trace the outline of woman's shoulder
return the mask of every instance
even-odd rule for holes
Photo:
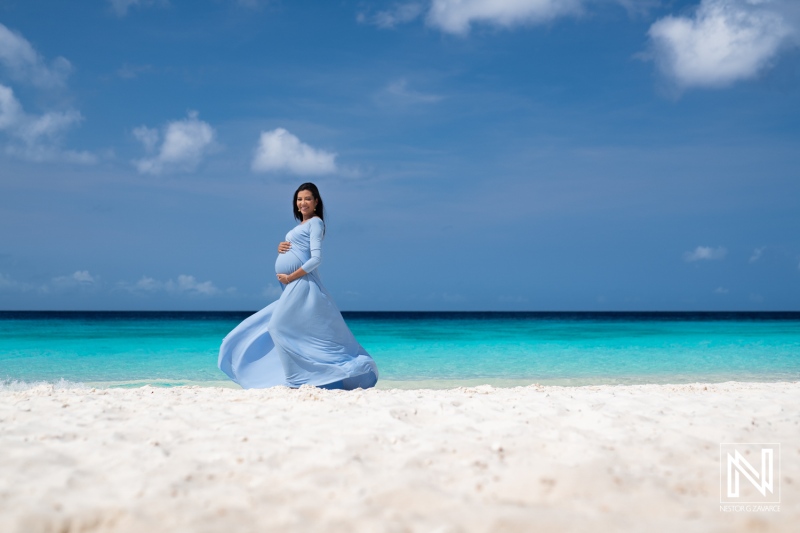
[[[325,223],[320,217],[314,217],[310,219],[305,221],[298,224],[295,229],[307,233],[311,231],[320,231],[325,232]]]

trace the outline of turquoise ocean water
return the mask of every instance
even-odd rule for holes
[[[374,356],[381,373],[380,387],[448,387],[483,384],[502,386],[536,383],[570,385],[632,383],[669,383],[737,381],[795,381],[800,379],[800,313],[343,313],[358,341]],[[68,380],[93,386],[180,385],[189,384],[212,385],[230,384],[216,366],[218,346],[225,334],[250,313],[202,312],[0,312],[0,383]]]

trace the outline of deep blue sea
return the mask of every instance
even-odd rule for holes
[[[381,372],[379,387],[448,387],[483,384],[506,386],[536,383],[566,385],[743,381],[794,381],[800,379],[800,313],[493,313],[485,312],[419,313],[391,312],[379,313],[345,312],[345,319],[359,341],[375,359]],[[250,313],[242,312],[0,312],[0,383],[69,381],[95,386],[179,385],[190,384],[220,385],[229,383],[216,366],[219,344],[226,333]]]

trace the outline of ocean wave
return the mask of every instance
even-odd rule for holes
[[[138,388],[146,386],[161,388],[186,387],[196,386],[205,387],[218,387],[239,389],[239,386],[228,380],[212,381],[179,380],[161,379],[146,379],[111,381],[94,381],[80,382],[70,381],[62,378],[52,381],[43,380],[27,381],[7,378],[0,381],[0,392],[7,392],[24,391],[39,387],[47,387],[53,390],[122,388]]]
[[[44,386],[59,390],[78,389],[84,389],[88,388],[83,382],[73,382],[61,378],[56,381],[37,381],[29,382],[18,380],[14,380],[10,379],[0,380],[0,391],[23,391]]]

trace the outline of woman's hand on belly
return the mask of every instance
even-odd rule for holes
[[[288,275],[279,273],[276,276],[279,282],[285,285],[287,285],[293,281],[307,274],[302,268],[298,268],[296,271]]]
[[[283,253],[287,252],[291,247],[291,243],[288,241],[284,241],[279,243],[278,248],[278,252],[282,254]]]

